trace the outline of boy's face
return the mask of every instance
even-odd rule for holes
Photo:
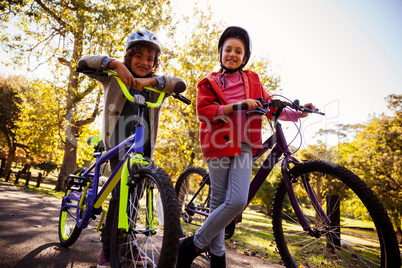
[[[152,70],[153,66],[154,68],[154,63],[156,55],[156,51],[152,49],[141,47],[139,51],[134,54],[131,60],[131,64],[130,65],[131,69],[136,75],[140,77],[144,77],[148,75]]]
[[[222,63],[226,68],[231,69],[236,69],[240,67],[243,62],[244,64],[245,58],[245,48],[243,43],[240,39],[236,38],[228,38],[225,42],[223,46],[222,53]]]

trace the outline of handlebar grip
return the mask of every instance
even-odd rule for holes
[[[275,99],[270,102],[270,107],[275,108],[280,108],[284,107],[284,105],[282,101],[278,99]]]
[[[173,97],[179,100],[188,105],[192,104],[191,103],[191,100],[182,95],[178,93],[176,93],[172,94]]]
[[[76,70],[77,72],[85,74],[96,74],[102,76],[108,76],[108,74],[100,70],[95,69],[87,67],[84,67],[80,66],[82,67],[77,67]]]
[[[184,82],[180,81],[176,83],[175,88],[175,92],[178,93],[184,92],[186,89],[186,84]]]
[[[234,111],[237,110],[248,110],[248,105],[244,103],[242,104],[237,104],[233,105],[233,109]]]

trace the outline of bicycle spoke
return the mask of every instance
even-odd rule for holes
[[[206,219],[207,216],[203,216],[209,214],[209,202],[210,198],[209,189],[209,185],[203,180],[207,173],[205,170],[199,167],[190,167],[182,172],[176,183],[176,193],[178,197],[178,202],[180,213],[180,225],[182,233],[182,236],[190,235],[196,231],[203,223]]]
[[[389,245],[384,233],[388,233],[390,237],[394,236],[393,228],[385,211],[370,189],[354,174],[339,166],[322,161],[311,161],[297,165],[294,169],[298,179],[293,180],[291,184],[299,205],[311,228],[311,232],[305,232],[291,206],[284,182],[280,183],[274,197],[273,220],[274,234],[278,249],[286,266],[325,267],[385,267],[387,263],[399,262],[399,257],[394,246]],[[322,214],[317,212],[315,205],[318,201],[329,220],[323,218]],[[303,183],[301,178],[309,178]],[[325,222],[332,222],[328,227]],[[306,187],[314,191],[306,191]]]
[[[141,176],[131,183],[129,189],[127,209],[127,213],[129,229],[127,233],[123,230],[117,228],[117,223],[114,228],[117,235],[117,240],[112,237],[112,248],[113,254],[112,261],[114,266],[131,267],[141,266],[150,267],[170,267],[175,263],[177,254],[178,244],[178,236],[175,225],[178,221],[177,214],[177,203],[174,201],[176,196],[172,186],[162,184],[153,169],[146,169],[146,175]],[[162,169],[157,169],[158,174],[162,176],[162,179],[169,180],[168,175]]]

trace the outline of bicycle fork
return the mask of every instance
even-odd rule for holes
[[[281,170],[286,187],[292,207],[304,231],[307,231],[311,236],[318,237],[321,235],[317,230],[313,230],[308,222],[301,209],[298,202],[292,186],[292,178],[289,177],[288,168],[290,162],[296,164],[300,162],[290,154],[280,123],[276,125],[278,144],[277,143],[279,151],[277,155],[281,155],[280,151],[284,153],[285,157],[281,166]],[[331,222],[330,220],[322,208],[312,188],[308,178],[301,178],[304,187],[306,191],[315,210],[327,226],[331,226]],[[278,148],[275,147],[274,150]]]
[[[297,161],[291,156],[287,156],[284,160],[281,168],[283,177],[291,204],[294,211],[304,231],[306,231],[311,235],[315,237],[319,237],[321,235],[317,231],[312,229],[306,218],[301,210],[300,206],[298,202],[292,186],[292,180],[289,176],[288,170],[288,165],[289,161],[293,161],[293,160]],[[305,190],[316,212],[319,216],[324,221],[326,226],[330,226],[331,222],[330,220],[322,208],[313,190],[309,181],[309,178],[303,177],[301,179]]]
[[[130,156],[130,160],[126,162],[123,168],[121,176],[120,191],[119,209],[118,228],[123,229],[127,232],[129,231],[128,217],[127,212],[127,207],[129,195],[129,188],[130,180],[129,182],[130,177],[128,165],[148,165],[149,163],[143,159],[142,154],[136,154]],[[152,188],[149,181],[146,181],[145,190],[146,197],[147,203],[147,216],[146,220],[148,229],[152,230],[154,228],[153,209],[153,193]]]

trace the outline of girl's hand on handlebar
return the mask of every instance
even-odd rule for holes
[[[304,105],[304,107],[314,111],[315,109],[316,111],[316,107],[311,103],[308,103]],[[308,116],[309,112],[305,111],[301,112],[303,113],[300,113],[299,117],[302,118],[304,118]]]
[[[262,105],[259,101],[252,99],[247,99],[237,103],[229,104],[223,106],[223,111],[225,115],[227,115],[233,112],[234,110],[234,106],[238,106],[236,107],[235,108],[238,108],[235,110],[239,110],[239,107],[242,105],[247,105],[247,110],[244,106],[244,108],[240,108],[240,110],[244,110],[251,111],[257,109],[258,107],[262,107]]]
[[[255,110],[258,107],[262,107],[262,105],[259,101],[252,99],[247,99],[243,101],[239,104],[246,104],[248,105],[248,109],[247,111]]]

